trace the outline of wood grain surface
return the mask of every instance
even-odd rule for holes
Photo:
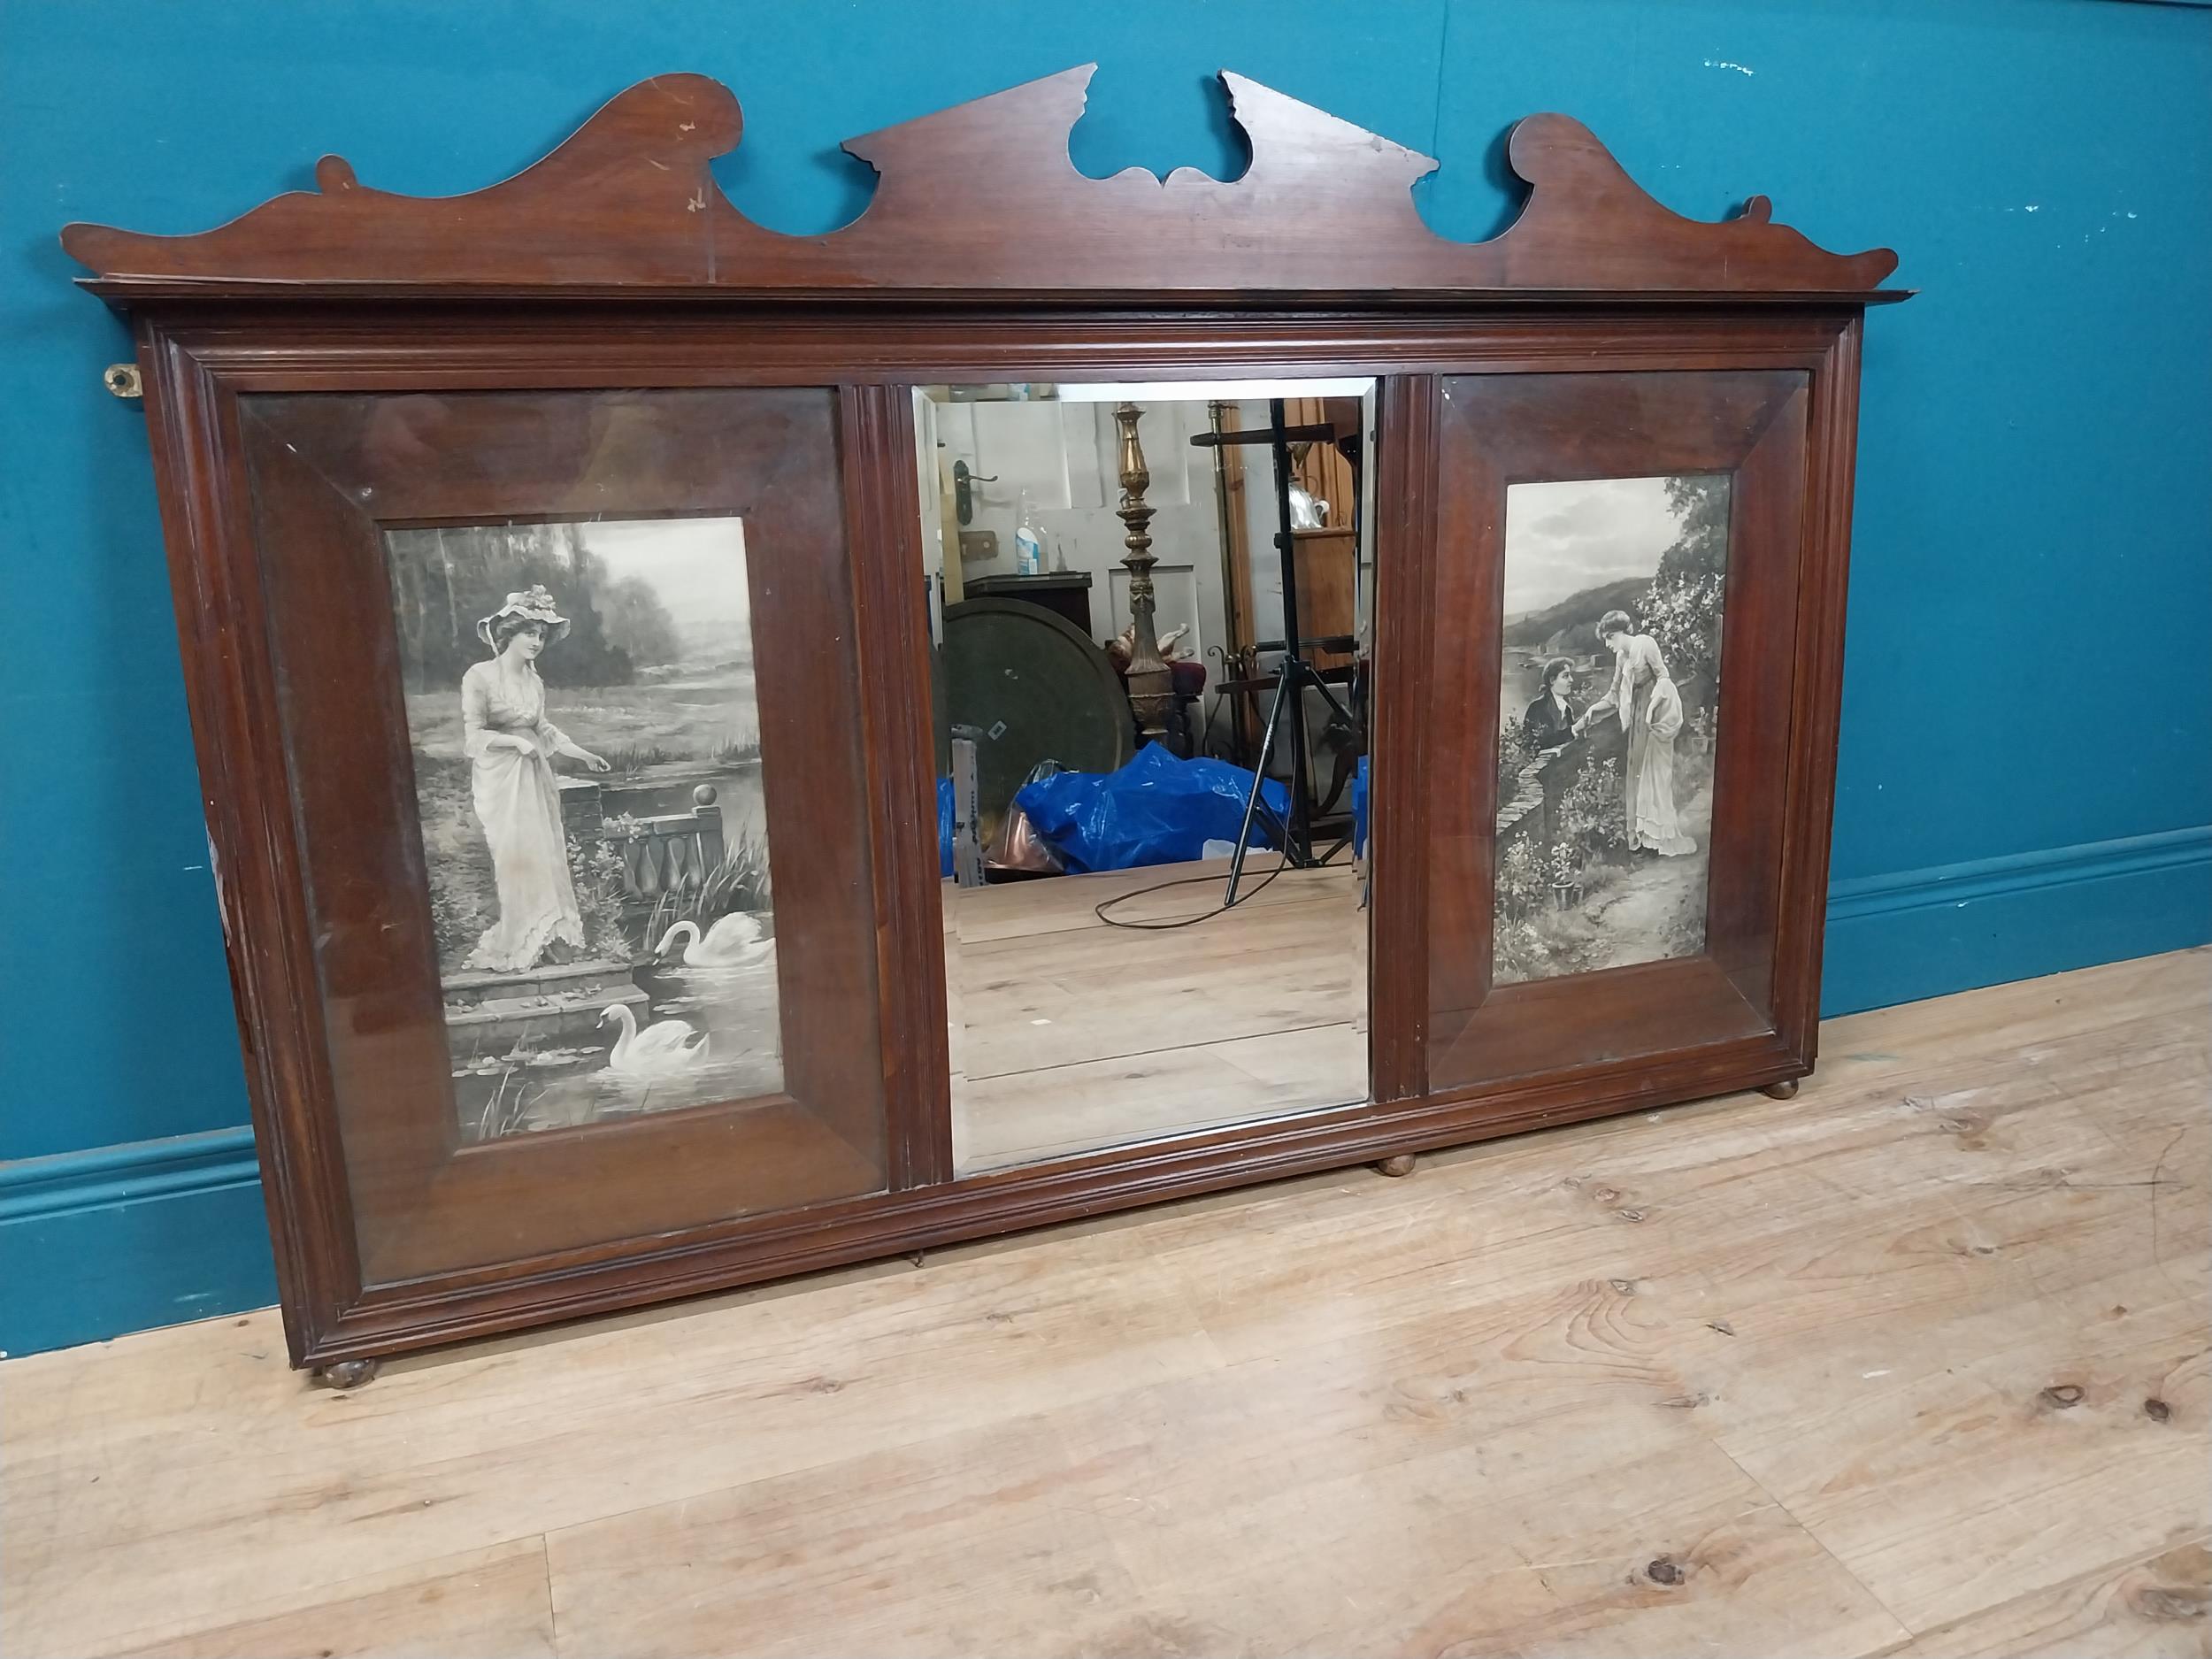
[[[1081,65],[846,142],[879,175],[878,190],[857,220],[826,235],[786,236],[750,223],[722,195],[710,164],[738,145],[743,118],[729,89],[700,74],[659,75],[620,93],[545,158],[510,180],[455,198],[413,198],[365,187],[339,157],[316,165],[316,191],[280,195],[228,224],[193,236],[156,236],[79,223],[63,232],[65,250],[98,273],[97,289],[115,301],[278,295],[288,298],[557,289],[625,295],[1047,293],[1345,296],[1400,293],[1802,296],[1902,297],[1878,288],[1897,265],[1893,252],[1831,255],[1771,218],[1763,196],[1717,225],[1682,219],[1646,195],[1585,127],[1563,114],[1533,114],[1512,127],[1505,159],[1531,189],[1514,224],[1486,242],[1451,243],[1429,231],[1415,207],[1411,187],[1437,165],[1428,157],[1233,73],[1219,77],[1251,157],[1240,176],[1223,181],[1186,166],[1162,179],[1134,167],[1096,180],[1077,172],[1067,148],[1094,67]]]
[[[2199,949],[1829,1022],[1823,1067],[1789,1103],[1752,1094],[1425,1156],[1411,1179],[1328,1173],[582,1325],[398,1362],[356,1394],[315,1390],[289,1371],[273,1311],[0,1364],[0,1651],[29,1654],[1403,1654],[2204,1655],[2210,1650],[2212,1126],[2206,1115],[2212,951]]]

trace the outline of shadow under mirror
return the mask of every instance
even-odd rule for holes
[[[1156,384],[1006,384],[919,388],[916,427],[933,672],[933,700],[956,1167],[963,1174],[1368,1099],[1367,738],[1371,678],[1373,381],[1363,380]]]

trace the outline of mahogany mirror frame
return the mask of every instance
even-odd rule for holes
[[[1486,243],[1445,242],[1418,220],[1409,189],[1433,162],[1237,75],[1223,78],[1253,157],[1240,179],[1077,174],[1065,150],[1090,71],[1078,68],[851,142],[882,178],[863,216],[827,236],[784,237],[749,224],[718,190],[708,164],[738,142],[737,103],[711,80],[664,75],[620,95],[539,165],[475,195],[432,203],[362,188],[343,162],[220,229],[173,239],[73,225],[64,244],[96,273],[85,286],[132,317],[286,1325],[295,1365],[352,1368],[401,1352],[1191,1194],[1745,1087],[1788,1088],[1814,1064],[1863,317],[1896,263],[1887,251],[1832,256],[1771,220],[1763,198],[1718,225],[1684,220],[1644,196],[1585,128],[1555,114],[1520,121],[1509,156],[1532,191],[1514,224]],[[1379,379],[1370,1101],[959,1178],[953,1171],[937,847],[910,391],[927,383],[1352,377]],[[554,515],[575,477],[533,459],[496,411],[527,405],[552,430],[592,397],[693,401],[634,483],[635,513],[783,511],[807,550],[782,614],[798,639],[831,629],[841,650],[764,659],[763,729],[783,720],[795,792],[823,801],[790,872],[811,965],[783,966],[792,1158],[824,1124],[860,1152],[766,1210],[715,1161],[727,1127],[714,1107],[623,1125],[618,1173],[586,1195],[562,1134],[515,1154],[455,1153],[425,1117],[437,986],[419,865],[401,831],[406,736],[387,627],[336,626],[377,610],[375,524]],[[1726,675],[1749,714],[1723,736],[1718,844],[1705,956],[1493,989],[1487,970],[1502,487],[1514,479],[1626,476],[1696,468],[1737,479]],[[499,1171],[472,1191],[557,1194],[565,1221],[500,1240],[449,1205],[430,1243],[364,1255],[388,1194],[449,1180],[458,1155]],[[326,411],[408,398],[436,408],[443,460],[394,465]],[[724,444],[771,407],[797,421],[788,453]],[[334,733],[329,761],[293,758],[282,734],[303,719]],[[796,465],[803,502],[756,506]],[[344,498],[389,491],[373,521]],[[372,1004],[391,1040],[364,1047]]]

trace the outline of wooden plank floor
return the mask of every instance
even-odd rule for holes
[[[1202,915],[1217,905],[1229,864],[1220,859],[944,892],[956,1168],[967,1174],[1084,1150],[1368,1099],[1366,914],[1359,908],[1357,873],[1348,864],[1271,873],[1276,859],[1265,854],[1253,859],[1247,896],[1235,910],[1187,928],[1113,928],[1096,917],[1097,905],[1129,895],[1113,912],[1120,920],[1156,922]]]
[[[1394,1182],[1362,1170],[1271,1187],[402,1363],[352,1395],[313,1390],[286,1370],[273,1315],[221,1320],[0,1364],[0,1651],[11,1655],[2200,1655],[2212,1651],[2212,1481],[2208,1481],[2212,1219],[2207,1041],[2212,953],[2199,950],[1831,1022],[1821,1071],[1793,1103],[1747,1095],[1460,1150]]]

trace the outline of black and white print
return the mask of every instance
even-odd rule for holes
[[[775,933],[761,780],[750,601],[742,522],[733,517],[406,527],[385,532],[461,1138],[478,1141],[779,1091],[782,1084]]]
[[[1724,474],[1514,484],[1509,488],[1505,540],[1503,669],[1501,687],[1494,980],[1503,984],[1700,954],[1703,951],[1730,492]]]

